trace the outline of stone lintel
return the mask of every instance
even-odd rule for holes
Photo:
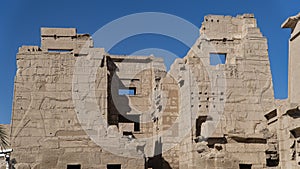
[[[42,37],[49,36],[58,36],[71,37],[76,36],[77,33],[76,28],[47,28],[43,27],[45,28],[41,28],[41,35]]]
[[[238,142],[247,143],[255,143],[266,144],[266,140],[263,135],[264,134],[246,134],[248,135],[242,134],[228,134],[228,137]]]
[[[280,26],[283,28],[289,28],[294,29],[296,25],[300,18],[300,13],[295,16],[290,17],[284,21],[284,23]]]

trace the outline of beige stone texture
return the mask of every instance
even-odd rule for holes
[[[289,18],[282,27],[293,29],[290,44],[289,99],[282,101],[275,100],[274,96],[267,41],[260,31],[253,14],[245,14],[236,16],[207,15],[200,29],[201,35],[184,58],[176,59],[167,73],[162,58],[151,56],[136,56],[114,55],[107,53],[101,48],[93,48],[93,39],[87,34],[78,34],[75,28],[41,28],[41,46],[21,46],[17,55],[17,73],[15,79],[15,85],[12,122],[10,126],[10,142],[13,149],[12,157],[15,161],[14,168],[19,169],[62,169],[75,164],[84,169],[105,169],[111,164],[120,164],[122,169],[196,169],[200,168],[211,169],[230,169],[299,168],[300,156],[299,98],[298,90],[298,63],[296,55],[300,52],[297,47],[300,43],[298,36],[300,28],[297,16]],[[213,64],[212,58],[217,55],[225,58],[224,63]]]

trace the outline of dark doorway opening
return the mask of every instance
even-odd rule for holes
[[[201,129],[202,123],[203,123],[207,120],[207,116],[199,116],[196,120],[196,137],[200,136],[201,134]]]
[[[279,165],[279,159],[275,159],[273,160],[271,159],[267,159],[267,166],[270,167],[275,167]]]
[[[121,169],[121,164],[107,164],[107,169]]]
[[[252,164],[239,164],[239,169],[251,169],[252,168]]]
[[[67,169],[81,169],[81,165],[79,164],[74,164],[70,165],[67,165]]]

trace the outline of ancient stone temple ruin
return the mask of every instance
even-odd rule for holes
[[[17,169],[200,169],[250,169],[273,168],[291,169],[300,167],[300,127],[299,123],[300,111],[299,105],[300,99],[298,57],[300,41],[298,36],[300,31],[299,15],[288,19],[282,26],[293,30],[290,41],[289,99],[279,101],[274,99],[273,87],[269,61],[267,40],[260,31],[252,14],[245,14],[234,17],[214,15],[206,16],[200,30],[200,36],[185,57],[176,59],[168,72],[162,58],[151,56],[130,56],[109,54],[102,48],[94,48],[92,38],[87,34],[78,34],[75,28],[41,28],[41,46],[21,46],[17,55],[17,73],[15,79],[15,86],[12,119],[10,127],[10,142],[13,149],[11,163]]]

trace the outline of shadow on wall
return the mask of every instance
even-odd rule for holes
[[[108,114],[108,124],[111,125],[118,125],[120,121],[119,117],[120,117],[121,114],[124,118],[128,118],[129,117],[125,117],[126,116],[126,112],[130,112],[131,110],[130,106],[129,105],[129,100],[127,96],[125,95],[119,95],[119,89],[121,88],[125,88],[124,84],[123,84],[116,73],[118,69],[117,65],[110,59],[112,58],[107,57],[107,65],[109,73],[108,76],[108,109],[109,107]]]
[[[17,160],[14,158],[10,160],[10,163],[11,169],[15,169],[15,167],[14,167],[16,163],[17,165]]]
[[[155,154],[159,154],[152,157],[151,156],[148,160],[146,169],[147,168],[158,169],[172,169],[170,165],[162,156],[162,145],[163,145],[161,141],[161,138],[159,138],[159,140],[155,142],[155,146],[154,150]]]

